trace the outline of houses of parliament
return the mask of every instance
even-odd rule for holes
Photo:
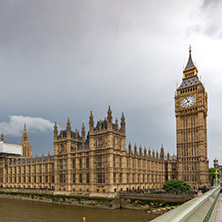
[[[191,52],[190,48],[188,61],[183,73],[182,82],[175,92],[175,111],[176,123],[177,155],[172,157],[169,153],[166,154],[162,145],[159,151],[150,150],[136,145],[126,145],[126,124],[123,112],[119,123],[117,119],[113,120],[112,112],[109,106],[106,117],[102,121],[94,122],[94,117],[92,112],[90,112],[89,121],[89,130],[87,134],[83,123],[80,131],[76,130],[72,131],[70,120],[68,118],[66,128],[58,132],[57,124],[55,122],[54,131],[54,155],[45,155],[32,157],[32,150],[25,124],[21,144],[14,144],[5,142],[4,133],[1,134],[0,149],[0,187],[4,188],[31,189],[40,189],[53,190],[58,193],[66,192],[71,194],[90,193],[106,193],[127,192],[139,190],[144,190],[161,189],[165,182],[172,179],[176,179],[183,180],[190,184],[192,189],[209,185],[208,172],[207,143],[207,115],[208,105],[207,101],[208,97],[204,86],[198,76],[198,71],[192,60]]]

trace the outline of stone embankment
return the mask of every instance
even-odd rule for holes
[[[130,209],[145,210],[147,213],[160,214],[164,213],[177,206],[182,204],[194,196],[171,195],[168,198],[167,195],[151,195],[153,194],[148,195],[144,194],[145,195],[121,195],[117,196],[111,195],[90,196],[89,194],[75,195],[70,195],[59,193],[55,193],[52,191],[47,191],[35,190],[37,191],[29,190],[14,190],[0,189],[0,197],[5,198],[36,201],[57,204],[63,204],[68,205],[89,207],[93,208],[114,209],[124,208],[125,209]]]

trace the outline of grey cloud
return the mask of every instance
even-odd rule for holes
[[[187,33],[186,31],[187,36],[191,35],[195,33],[197,34],[201,34],[215,39],[220,39],[221,37],[222,29],[221,25],[222,21],[222,13],[221,15],[222,2],[219,0],[204,0],[200,8],[199,12],[197,12],[197,15],[195,20],[198,20],[195,25],[193,25],[187,28]]]
[[[83,119],[87,128],[89,113],[92,109],[96,121],[106,115],[107,107],[110,102],[113,112],[113,116],[120,118],[121,112],[125,111],[127,128],[127,140],[139,144],[158,149],[162,142],[166,149],[175,152],[175,141],[174,94],[176,83],[181,81],[183,67],[186,63],[188,54],[187,48],[190,43],[190,35],[184,41],[185,27],[192,22],[187,14],[191,11],[194,15],[198,10],[194,3],[198,2],[200,6],[203,1],[185,1],[171,0],[166,3],[164,0],[122,0],[118,1],[108,0],[63,0],[1,0],[0,5],[0,43],[1,109],[0,122],[9,123],[8,115],[40,117],[51,122],[57,121],[63,129],[66,125],[67,118],[70,117],[72,129],[80,128]],[[48,128],[43,134],[38,130],[34,133],[30,133],[30,140],[33,147],[33,152],[53,149],[53,129]],[[203,35],[209,27],[200,22],[189,28],[189,33],[197,32]],[[201,19],[208,16],[207,1],[206,10],[202,7]],[[201,47],[198,49],[201,53],[193,59],[203,60]],[[23,123],[21,123],[20,133],[23,127]],[[200,66],[207,64],[203,62]]]

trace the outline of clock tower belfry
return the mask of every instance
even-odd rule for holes
[[[196,188],[209,185],[208,167],[207,148],[207,117],[208,105],[207,101],[208,97],[204,87],[198,76],[198,71],[192,60],[191,51],[191,47],[189,50],[189,56],[187,64],[183,72],[183,77],[181,85],[177,88],[175,96],[175,105],[176,127],[177,151],[177,170],[178,174],[177,177],[179,180],[183,180],[190,184],[192,188]]]

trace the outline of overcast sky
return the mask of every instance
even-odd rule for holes
[[[163,144],[166,151],[170,151],[171,154],[176,153],[176,125],[174,111],[174,95],[177,83],[181,83],[183,69],[187,62],[189,45],[192,44],[192,56],[209,96],[208,129],[208,150],[210,165],[216,156],[222,164],[222,118],[221,114],[222,106],[222,64],[222,1],[218,0],[120,0],[27,0],[0,0],[0,75],[1,85],[0,89],[1,97],[0,130],[4,131],[6,141],[20,143],[24,122],[27,124],[27,129],[34,155],[53,151],[53,125],[56,120],[61,128],[65,128],[68,116],[70,118],[72,129],[80,129],[83,120],[88,130],[88,121],[90,110],[92,110],[96,121],[105,117],[110,103],[113,113],[113,117],[120,119],[122,110],[126,114],[127,142],[148,147],[157,150]]]

